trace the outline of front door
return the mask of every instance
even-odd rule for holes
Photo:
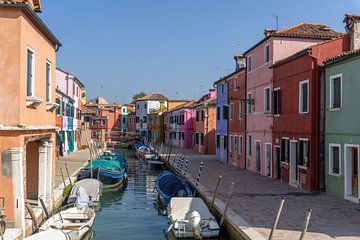
[[[353,201],[358,202],[360,198],[359,190],[360,186],[359,175],[360,170],[359,151],[359,146],[353,145],[345,145],[345,195],[351,200],[355,200]]]
[[[298,186],[297,165],[297,142],[295,141],[290,141],[290,185]]]
[[[260,142],[256,142],[256,156],[255,154],[256,160],[256,169],[259,173],[261,170],[261,162],[260,164],[261,158],[261,153],[260,146]]]
[[[265,143],[265,154],[266,166],[266,170],[265,168],[266,172],[266,176],[271,176],[271,144],[267,143],[266,145]]]
[[[202,148],[201,141],[201,133],[199,133],[198,136],[198,151],[200,154],[202,149],[200,148]]]
[[[224,148],[224,136],[221,136],[220,139],[220,160],[224,161],[222,160],[224,160],[223,156]]]
[[[281,151],[280,147],[276,146],[274,149],[275,153],[274,154],[275,162],[275,166],[274,170],[275,172],[275,176],[277,179],[281,179]]]
[[[238,160],[238,137],[236,136],[234,136],[234,142],[232,143],[233,153],[233,166],[237,166]]]

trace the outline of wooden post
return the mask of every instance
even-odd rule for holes
[[[219,175],[216,186],[213,198],[211,203],[210,210],[210,212],[213,208],[215,201],[216,197],[218,193],[219,186],[222,179],[222,175]]]
[[[68,177],[71,187],[72,186],[72,182],[70,177],[67,165],[67,163],[65,163],[65,167]]]
[[[65,179],[63,173],[62,168],[60,168],[60,170],[63,182],[64,186],[65,189],[66,186]]]
[[[273,234],[277,226],[280,216],[280,215],[282,211],[285,200],[285,198],[283,197],[281,197],[280,203],[275,219],[274,223],[269,236],[268,240],[271,240],[273,236]]]
[[[34,224],[35,230],[39,229],[38,228],[38,226],[35,215],[29,203],[28,204],[26,201],[25,206]]]
[[[299,240],[303,240],[307,231],[311,215],[312,211],[312,209],[308,209],[305,217],[303,229],[302,233],[299,239]]]
[[[159,153],[158,152],[159,156],[162,152],[163,147],[163,143],[161,143]]]
[[[198,174],[195,184],[195,189],[193,195],[195,197],[199,187],[201,175],[202,175],[203,163],[201,160],[200,167],[198,173]]]
[[[225,207],[224,212],[221,219],[220,224],[221,227],[225,219],[228,209],[229,203],[230,203],[230,199],[233,193],[234,186],[234,182],[231,182],[230,188],[229,189],[228,196]]]
[[[170,145],[170,148],[167,160],[167,163],[169,163],[172,150],[172,145]]]

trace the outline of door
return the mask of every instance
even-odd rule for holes
[[[198,152],[201,153],[201,147],[202,149],[201,142],[201,133],[199,133],[198,136]]]
[[[281,179],[281,151],[280,147],[276,146],[274,149],[275,166],[274,170],[275,178],[280,179]]]
[[[359,187],[358,180],[359,174],[358,165],[359,167],[358,160],[358,148],[354,148],[356,147],[352,148],[352,194],[354,197],[358,197],[359,195]]]
[[[266,168],[266,173],[265,171],[266,176],[271,176],[271,144],[267,143],[265,145],[265,152]]]
[[[220,160],[224,161],[222,160],[224,160],[223,156],[224,148],[224,136],[221,136],[220,139]]]
[[[290,178],[290,185],[298,186],[297,166],[297,142],[295,141],[290,141]]]
[[[359,176],[360,168],[359,170],[360,165],[359,160],[359,146],[355,145],[345,145],[345,194],[348,199],[357,202],[359,202],[360,196],[359,191],[360,185]]]
[[[236,166],[237,166],[238,162],[238,137],[236,136],[234,136],[234,142],[232,143],[233,151],[233,165]]]
[[[260,149],[261,147],[260,142],[256,142],[256,150],[255,154],[256,160],[256,169],[259,173],[261,170],[261,162],[260,164],[261,158],[261,149]]]

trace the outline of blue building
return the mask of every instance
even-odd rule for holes
[[[224,77],[214,83],[216,90],[216,98],[217,96],[216,105],[216,158],[221,161],[227,163],[228,159],[228,125],[229,111],[228,88],[228,83]]]

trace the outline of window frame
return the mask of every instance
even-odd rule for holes
[[[45,82],[46,80],[46,97],[45,95],[46,102],[51,102],[52,100],[52,68],[52,63],[48,60],[46,60],[45,67],[46,74],[45,78],[46,76]],[[48,75],[47,68],[49,65],[49,77]]]
[[[269,86],[267,87],[265,87],[263,92],[264,94],[263,109],[264,113],[270,113],[271,111],[271,87]],[[268,100],[266,97],[266,93],[268,90]],[[266,107],[267,103],[267,99],[268,101],[268,109],[266,109],[267,105]]]
[[[329,94],[329,107],[330,111],[337,111],[341,109],[342,107],[343,88],[343,86],[342,82],[343,77],[342,73],[341,73],[339,74],[338,74],[330,76],[330,85],[329,89],[330,93]],[[340,107],[334,107],[333,104],[333,80],[337,78],[340,78]]]
[[[248,92],[246,98],[246,108],[247,114],[253,113],[252,112],[252,106],[250,102],[250,100],[252,97],[252,92]],[[249,97],[250,95],[250,99]]]
[[[235,115],[234,116],[235,110],[234,112],[235,108],[234,110],[234,104],[232,103],[230,103],[230,109],[229,113],[230,117],[230,120],[233,120]]]
[[[92,131],[92,137],[95,138],[97,137],[97,132],[96,131]]]
[[[247,58],[247,71],[250,72],[252,71],[252,57],[250,54]]]
[[[243,100],[239,100],[239,110],[238,108],[239,112],[239,117],[238,115],[239,120],[243,118]]]
[[[97,120],[96,119],[92,119],[92,126],[98,125],[97,124]]]
[[[233,81],[234,85],[233,83],[234,87],[233,90],[236,91],[239,89],[239,84],[238,79],[239,81],[238,77],[235,77]]]
[[[298,166],[306,169],[309,168],[310,158],[310,140],[306,138],[299,138],[298,143],[299,147],[299,151],[298,153],[299,157],[298,162]],[[303,142],[307,142],[307,156],[308,158],[306,164],[305,163],[305,159],[301,160],[301,155],[300,150],[302,141]],[[303,164],[300,164],[302,160]],[[302,149],[303,151],[305,150],[303,149]]]
[[[269,63],[270,61],[270,45],[269,43],[265,45],[264,46],[264,64]]]
[[[36,73],[35,69],[36,59],[35,60],[36,56],[35,50],[28,46],[27,45],[26,52],[26,74],[26,96],[29,97],[34,97],[35,95],[35,73]],[[30,96],[27,91],[28,87],[28,52],[31,52],[32,54],[32,58],[31,79],[31,91]]]
[[[281,89],[279,86],[278,88],[274,88],[273,91],[273,111],[274,117],[279,117],[281,114]],[[275,96],[275,92],[278,92],[279,99],[277,100],[278,102],[278,107],[275,106],[275,100],[276,100]],[[279,110],[277,111],[279,112],[275,112],[275,109]]]
[[[238,145],[239,143],[238,150],[238,155],[242,155],[243,153],[243,135],[239,135],[238,138]]]
[[[247,149],[248,147],[247,151],[248,149],[247,154],[248,156],[252,156],[252,139],[253,141],[252,136],[252,134],[248,134],[247,137]]]
[[[101,119],[100,123],[102,127],[103,126],[106,126],[106,119]],[[105,121],[104,123],[102,122]]]
[[[341,175],[342,166],[341,165],[342,158],[342,153],[341,144],[329,143],[329,155],[328,157],[329,161],[329,165],[328,174],[332,176],[340,177]],[[339,168],[339,173],[334,173],[333,170],[333,157],[332,150],[334,147],[338,147],[339,149]]]
[[[299,114],[308,114],[309,112],[309,95],[310,91],[309,80],[304,80],[299,82],[299,105],[298,103],[299,110]],[[303,85],[304,85],[307,84],[307,107],[306,111],[303,111],[303,101],[302,103],[303,97]]]

